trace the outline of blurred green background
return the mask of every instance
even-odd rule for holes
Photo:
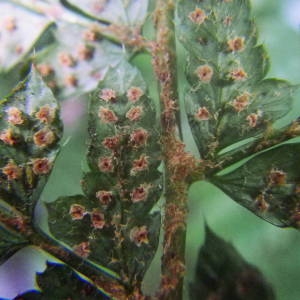
[[[187,283],[192,280],[194,266],[198,251],[204,237],[204,230],[203,225],[205,219],[217,234],[234,244],[247,261],[258,266],[273,285],[279,300],[300,300],[300,233],[293,229],[283,229],[277,228],[253,215],[227,197],[219,190],[204,181],[192,185],[190,192],[187,245]],[[264,43],[271,60],[271,68],[268,76],[283,78],[289,80],[293,83],[300,83],[300,0],[252,0],[253,8],[260,34],[260,41]],[[85,141],[87,124],[86,115],[87,97],[83,99],[71,99],[62,104],[62,111],[65,122],[65,144],[58,159],[54,170],[42,196],[43,201],[53,201],[59,196],[81,193],[80,182],[82,171],[85,167],[84,158],[86,148]],[[45,255],[33,249],[28,248],[17,254],[0,268],[0,298],[12,298],[23,289],[32,287],[34,280],[34,270],[42,270],[44,266]],[[159,279],[157,275],[157,269],[159,265],[159,253],[151,269],[148,273],[148,282],[144,285],[148,291],[154,289],[157,282],[153,278]],[[152,73],[148,70],[149,58],[143,56],[137,58],[135,63],[141,65],[145,76],[149,77]],[[288,117],[291,119],[297,117],[300,111],[300,91],[295,96],[295,108]],[[190,133],[186,126],[186,140],[189,151],[196,152]],[[46,220],[42,205],[36,214],[39,221],[46,228]]]

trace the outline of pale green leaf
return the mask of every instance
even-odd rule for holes
[[[34,46],[46,30],[52,23],[47,19],[41,15],[1,0],[0,7],[0,72],[6,72],[12,69],[17,64],[23,62],[26,56],[34,47]]]
[[[86,16],[96,19],[103,22],[124,25],[142,25],[146,17],[147,13],[148,4],[148,0],[99,0],[101,1],[89,0],[84,1],[76,0],[62,0],[62,3],[67,7],[81,13]]]
[[[73,96],[77,96],[94,90],[97,86],[99,81],[103,78],[110,67],[114,67],[125,58],[125,54],[120,46],[118,46],[106,40],[101,40],[96,23],[89,28],[76,24],[63,24],[59,23],[55,32],[56,42],[43,50],[36,55],[35,61],[38,69],[46,82],[60,98],[67,98]]]

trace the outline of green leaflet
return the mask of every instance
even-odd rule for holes
[[[0,34],[1,38],[0,57],[0,72],[7,72],[23,61],[27,54],[29,53],[45,31],[53,23],[42,16],[25,9],[1,0],[0,7]]]
[[[188,62],[186,69],[186,74],[189,84],[185,98],[186,108],[191,129],[202,158],[212,158],[221,150],[239,141],[252,137],[257,137],[266,131],[276,121],[289,112],[291,105],[291,95],[295,88],[289,83],[275,79],[264,79],[268,69],[268,59],[263,47],[257,44],[257,32],[250,15],[249,0],[236,0],[228,1],[213,0],[209,1],[179,1],[177,9],[177,36],[187,50]]]
[[[290,111],[292,98],[291,95],[294,89],[289,83],[273,79],[269,79],[261,82],[261,84],[252,88],[253,101],[249,104],[248,109],[240,112],[236,112],[231,103],[225,103],[221,111],[216,115],[216,119],[210,120],[197,120],[197,113],[200,107],[207,107],[209,111],[214,111],[211,108],[211,98],[205,100],[206,95],[204,91],[191,92],[186,96],[187,104],[187,108],[190,113],[189,118],[190,124],[197,144],[201,153],[204,157],[239,141],[264,133],[273,123]],[[246,94],[241,95],[237,90],[233,95],[232,99],[240,99],[247,98]],[[252,112],[249,112],[250,108]]]
[[[23,237],[16,233],[10,230],[8,230],[0,221],[0,265],[4,262],[16,252],[25,246],[29,244],[28,243]]]
[[[59,109],[56,101],[50,89],[48,88],[33,68],[26,80],[18,85],[8,97],[2,100],[1,108],[0,129],[0,153],[1,157],[0,168],[0,197],[10,205],[31,218],[34,206],[39,197],[41,191],[51,171],[56,156],[59,150],[58,143],[62,134],[62,125],[58,115]]]
[[[98,1],[90,0],[83,1],[77,0],[62,0],[61,2],[67,7],[80,13],[88,17],[98,20],[102,22],[124,25],[139,25],[143,24],[147,14],[148,4],[148,0],[113,0],[115,1],[103,0]]]
[[[250,139],[244,143],[235,146],[228,150],[218,154],[218,160],[221,164],[224,170],[228,166],[229,166],[236,162],[240,161],[244,158],[250,157],[252,155],[282,143],[298,136],[299,136],[299,124],[300,120],[297,119],[279,128],[273,129],[260,137],[255,139]]]
[[[89,28],[77,24],[63,23],[58,23],[55,33],[55,43],[45,48],[36,54],[35,60],[37,68],[44,79],[57,96],[64,99],[73,96],[77,97],[93,90],[97,87],[98,81],[103,79],[109,67],[115,67],[120,61],[124,60],[125,55],[122,48],[106,40],[101,39],[101,35],[99,27],[95,24],[91,23]]]
[[[99,86],[92,94],[89,111],[89,147],[87,158],[91,171],[85,175],[82,181],[82,186],[85,196],[64,197],[48,205],[50,230],[59,239],[72,247],[76,253],[118,273],[124,282],[131,286],[134,282],[140,282],[155,253],[158,243],[160,224],[160,213],[149,213],[161,195],[161,175],[157,170],[160,160],[159,132],[157,126],[157,119],[153,102],[148,98],[145,84],[139,72],[128,63],[123,62],[115,69],[111,69]]]
[[[199,252],[194,281],[190,286],[190,300],[218,299],[226,300],[228,299],[243,300],[272,300],[276,298],[271,287],[257,268],[246,262],[243,258],[231,244],[225,241],[212,232],[208,226],[206,226],[206,235],[205,242]]]
[[[16,297],[15,300],[43,300],[64,299],[81,300],[83,299],[88,300],[109,299],[109,298],[97,290],[93,285],[77,275],[71,268],[65,265],[49,262],[47,262],[47,266],[46,270],[42,273],[37,273],[37,280],[38,286],[40,290],[29,291],[23,294]]]
[[[211,181],[236,201],[262,218],[276,225],[284,227],[291,226],[299,228],[300,212],[300,203],[299,188],[300,178],[298,165],[300,160],[300,144],[285,144],[258,154],[249,160],[240,167],[233,171],[226,174],[212,177]]]

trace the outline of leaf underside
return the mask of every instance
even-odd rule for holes
[[[197,300],[216,299],[225,300],[274,300],[275,296],[272,288],[257,268],[246,262],[233,246],[219,237],[206,226],[206,236],[204,245],[200,249],[197,262],[194,281],[190,286],[190,300]]]
[[[299,172],[300,154],[300,144],[285,144],[259,154],[252,158],[243,165],[235,170],[224,175],[216,176],[212,178],[212,182],[239,203],[261,217],[278,226],[286,227],[291,226],[299,228],[300,224],[300,176]]]
[[[292,106],[292,95],[296,87],[283,80],[265,78],[269,64],[264,48],[257,44],[257,33],[255,25],[250,15],[250,0],[238,0],[226,1],[212,0],[210,1],[179,1],[176,20],[178,37],[187,50],[187,59],[186,76],[188,84],[185,101],[188,117],[192,132],[202,158],[208,160],[213,169],[207,172],[207,179],[219,187],[236,201],[267,221],[279,226],[290,226],[299,227],[300,213],[298,184],[299,172],[295,166],[299,158],[297,153],[299,144],[283,145],[275,149],[271,147],[299,135],[299,122],[295,121],[281,128],[275,123],[289,112]],[[239,161],[255,153],[259,154],[233,172],[225,175],[215,175],[219,170]]]
[[[42,80],[36,71],[33,68],[26,80],[18,85],[9,96],[1,101],[0,138],[0,153],[1,157],[0,168],[0,198],[7,203],[31,219],[35,204],[42,190],[51,171],[56,156],[59,150],[58,143],[62,134],[62,126],[59,116],[59,111],[57,103],[51,91]]]
[[[38,69],[45,80],[59,98],[64,99],[73,96],[77,97],[93,90],[97,87],[99,81],[103,79],[108,69],[116,66],[121,61],[125,59],[125,54],[121,47],[101,38],[100,29],[96,24],[91,23],[89,28],[78,24],[62,23],[58,23],[54,34],[55,38],[55,42],[42,50],[36,54],[34,59]]]
[[[263,47],[257,44],[257,31],[250,14],[250,5],[248,0],[223,1],[216,0],[212,1],[180,1],[177,10],[177,30],[179,39],[187,50],[188,63],[186,69],[186,74],[189,84],[185,98],[186,108],[193,135],[202,158],[215,158],[222,149],[250,137],[258,137],[271,127],[273,123],[288,113],[291,107],[291,95],[295,88],[287,82],[276,79],[264,79],[269,67],[268,57]]]
[[[55,236],[73,248],[78,254],[118,273],[125,282],[138,284],[152,259],[157,247],[160,227],[160,213],[148,213],[161,196],[161,174],[156,170],[160,163],[159,144],[159,134],[156,124],[156,116],[154,105],[147,96],[145,84],[139,72],[129,64],[124,62],[118,65],[117,72],[110,70],[104,80],[92,95],[89,111],[89,148],[87,159],[91,171],[85,175],[82,181],[84,196],[63,197],[52,203],[48,204],[50,229]],[[82,251],[83,246],[87,246],[86,252]]]

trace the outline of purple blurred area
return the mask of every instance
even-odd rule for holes
[[[18,252],[10,259],[3,264],[0,269],[0,299],[12,299],[21,293],[27,290],[35,288],[35,272],[42,272],[45,267],[45,263],[47,256],[41,252],[37,250],[32,247],[27,247],[22,250]]]

